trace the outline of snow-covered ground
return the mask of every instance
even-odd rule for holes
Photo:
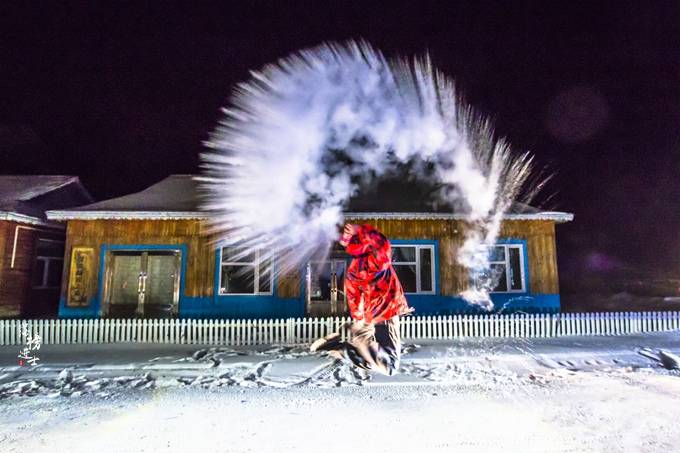
[[[39,352],[41,367],[16,367],[17,348],[0,348],[0,452],[18,452],[253,451],[363,451],[616,452],[680,452],[680,373],[671,369],[680,350],[680,334],[673,333],[619,337],[588,337],[524,340],[473,340],[406,344],[400,374],[395,377],[374,376],[345,366],[327,367],[328,358],[307,353],[304,348],[279,346],[251,350],[235,348],[125,344],[106,345],[43,346]]]

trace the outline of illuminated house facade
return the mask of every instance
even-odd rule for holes
[[[66,223],[65,265],[58,315],[65,318],[132,317],[269,318],[338,315],[346,314],[342,283],[349,258],[339,248],[333,251],[327,261],[309,264],[295,272],[277,276],[254,256],[236,260],[231,249],[214,247],[205,232],[207,215],[199,210],[196,184],[190,175],[173,175],[141,192],[71,209],[49,211],[48,219]],[[464,267],[456,263],[456,250],[462,244],[464,221],[458,215],[422,208],[398,200],[378,213],[370,203],[355,202],[346,214],[348,222],[373,224],[387,235],[393,246],[393,261],[410,303],[419,315],[438,315],[477,312],[459,296],[475,281]],[[497,308],[505,311],[556,312],[560,309],[555,236],[556,224],[572,220],[571,213],[546,212],[524,205],[515,205],[505,217],[498,243],[491,251],[492,265],[501,275],[498,284],[491,296]]]

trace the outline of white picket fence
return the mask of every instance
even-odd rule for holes
[[[297,318],[266,320],[205,320],[183,319],[84,319],[14,320],[0,320],[0,345],[20,345],[25,343],[24,330],[32,337],[40,335],[42,344],[81,344],[127,342],[230,345],[305,344],[331,332],[337,331],[349,318],[336,318]],[[504,337],[539,338],[584,335],[588,336],[621,335],[636,333],[680,330],[680,312],[663,312],[566,313],[556,314],[465,315],[405,317],[401,319],[401,337],[408,340],[439,339],[455,339],[473,337],[500,338]]]

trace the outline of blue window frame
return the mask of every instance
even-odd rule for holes
[[[475,287],[481,287],[484,281],[490,281],[491,293],[527,293],[527,271],[526,246],[524,241],[508,241],[498,243],[488,247],[489,269],[488,271],[472,273],[472,282]]]
[[[406,294],[413,294],[434,295],[436,292],[435,268],[436,252],[434,243],[411,243],[404,241],[392,241],[392,263],[394,268]]]
[[[274,286],[271,260],[264,257],[259,250],[252,252],[243,248],[230,246],[221,248],[219,252],[219,267],[218,271],[219,295],[223,296],[244,295],[272,295]]]

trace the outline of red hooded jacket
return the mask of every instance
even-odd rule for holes
[[[414,311],[408,305],[400,282],[392,265],[392,251],[388,239],[378,230],[370,225],[357,226],[357,232],[351,236],[343,235],[342,242],[347,244],[345,248],[348,254],[354,257],[346,273],[345,288],[350,314],[354,320],[363,320],[367,323],[379,323],[387,320],[397,315],[403,315]]]

